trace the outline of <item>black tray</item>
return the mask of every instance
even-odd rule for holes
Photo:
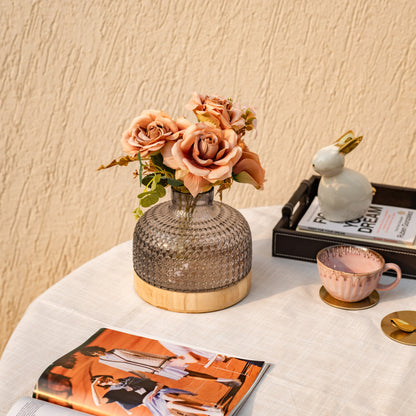
[[[397,263],[402,268],[402,277],[416,279],[416,250],[410,248],[381,244],[371,240],[366,241],[353,239],[335,235],[331,236],[298,231],[295,228],[317,194],[320,176],[313,176],[309,179],[302,181],[298,188],[287,203],[282,207],[282,217],[273,230],[273,243],[272,252],[273,256],[282,257],[306,261],[315,262],[318,251],[328,246],[336,244],[359,245],[373,249],[381,254],[387,262]],[[407,188],[371,183],[376,190],[372,203],[376,204],[396,206],[405,208],[416,209],[416,189]],[[388,271],[386,274],[394,275],[396,273]]]

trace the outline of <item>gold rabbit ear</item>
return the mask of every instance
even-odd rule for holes
[[[362,138],[362,136],[358,137],[355,138],[352,131],[348,131],[334,143],[338,148],[339,146],[339,153],[346,154],[350,152],[361,142]]]

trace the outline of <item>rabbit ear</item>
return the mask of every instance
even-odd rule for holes
[[[346,154],[352,151],[361,141],[362,140],[362,136],[358,137],[355,138],[352,131],[349,131],[340,138],[334,143],[339,149],[339,153]]]

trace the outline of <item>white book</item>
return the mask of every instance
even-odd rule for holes
[[[329,221],[325,219],[321,211],[317,197],[315,197],[307,211],[298,223],[297,230],[302,231],[314,231],[319,233],[334,234],[368,240],[376,240],[380,242],[387,242],[398,243],[404,245],[413,246],[416,238],[416,210],[407,208],[373,204],[371,204],[366,214],[362,218],[344,222],[339,222]]]

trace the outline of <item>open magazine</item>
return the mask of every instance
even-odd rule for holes
[[[73,416],[85,414],[108,416],[147,415],[172,416],[223,416],[236,414],[268,367],[268,363],[234,357],[104,328],[100,330],[80,346],[52,363],[43,373],[36,384],[32,398],[23,398],[14,405],[7,416]]]

